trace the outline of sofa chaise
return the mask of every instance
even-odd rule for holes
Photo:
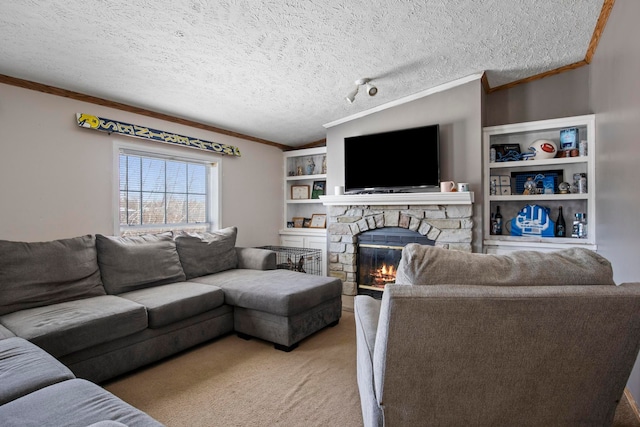
[[[262,249],[236,247],[237,228],[229,227],[215,232],[199,234],[182,233],[175,235],[168,233],[130,237],[116,237],[97,234],[53,241],[32,243],[0,241],[0,338],[21,337],[37,345],[68,366],[77,377],[96,382],[101,382],[219,336],[235,331],[245,338],[254,337],[273,342],[277,348],[289,351],[309,335],[329,325],[335,325],[340,320],[342,284],[339,279],[277,269],[275,252]]]
[[[381,300],[357,295],[354,304],[357,346],[357,377],[365,426],[515,426],[607,426],[612,424],[615,411],[638,354],[640,343],[640,282],[615,285],[610,262],[594,252],[583,249],[568,249],[550,253],[525,251],[504,255],[474,254],[414,244],[404,247],[397,273],[397,283],[386,287]]]

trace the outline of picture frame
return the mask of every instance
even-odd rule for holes
[[[292,185],[291,188],[291,200],[300,200],[309,199],[310,197],[310,186],[308,185]]]
[[[309,228],[311,223],[311,218],[304,218],[303,223],[303,228]]]
[[[326,214],[313,214],[310,223],[309,228],[326,228]]]
[[[293,228],[303,228],[304,220],[306,218],[300,217],[293,217],[292,219],[293,224]]]
[[[325,195],[326,181],[314,181],[313,183],[311,197],[313,199],[319,199],[319,196]]]

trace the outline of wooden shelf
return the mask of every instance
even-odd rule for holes
[[[556,158],[540,160],[525,160],[521,161],[499,162],[489,162],[489,169],[512,168],[535,167],[556,165],[560,166],[569,164],[588,163],[588,156],[583,156],[581,157],[574,157]]]

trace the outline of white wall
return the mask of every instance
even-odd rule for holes
[[[482,119],[482,89],[479,79],[448,90],[431,95],[329,128],[327,132],[327,193],[332,194],[336,185],[344,185],[344,138],[354,136],[435,124],[440,124],[441,172],[441,179],[469,183],[475,196],[474,213],[474,229],[473,248],[474,252],[480,252],[482,243],[481,237],[482,211],[482,161],[481,157]],[[400,146],[394,148],[405,151],[407,156],[411,156],[411,146]],[[370,166],[384,171],[384,161]]]
[[[238,246],[273,245],[279,243],[278,231],[282,221],[283,190],[282,151],[275,147],[96,105],[3,84],[0,84],[0,240],[42,241],[88,234],[113,234],[115,209],[113,205],[113,174],[114,170],[112,146],[114,141],[134,142],[148,147],[161,146],[183,154],[193,153],[193,149],[152,142],[80,128],[76,124],[75,114],[80,112],[240,147],[241,158],[210,154],[212,161],[222,161],[221,226],[236,225],[239,229]],[[197,153],[208,153],[199,149]]]
[[[590,114],[589,97],[589,66],[584,66],[577,69],[528,83],[515,86],[511,89],[494,92],[486,96],[486,119],[485,126],[489,126],[538,120],[552,119],[579,115]]]

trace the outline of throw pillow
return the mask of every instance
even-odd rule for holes
[[[185,277],[171,232],[166,233],[124,237],[96,235],[96,245],[98,252],[98,261],[105,289],[110,294],[118,294],[143,288],[183,281]]]
[[[534,251],[517,251],[503,255],[471,253],[415,244],[409,244],[403,248],[402,257],[398,267],[396,283],[401,284],[426,285],[451,284],[472,285],[534,286],[539,285],[615,285],[611,263],[596,252],[582,248],[572,248],[547,253]]]
[[[0,315],[20,310],[91,297],[105,295],[99,271],[94,237],[89,235],[46,242],[27,242],[0,241]]]
[[[229,227],[217,231],[205,233],[186,233],[175,236],[178,254],[187,279],[198,277],[231,269],[237,268],[238,262],[237,253],[235,247],[236,243],[237,231],[237,227]]]

